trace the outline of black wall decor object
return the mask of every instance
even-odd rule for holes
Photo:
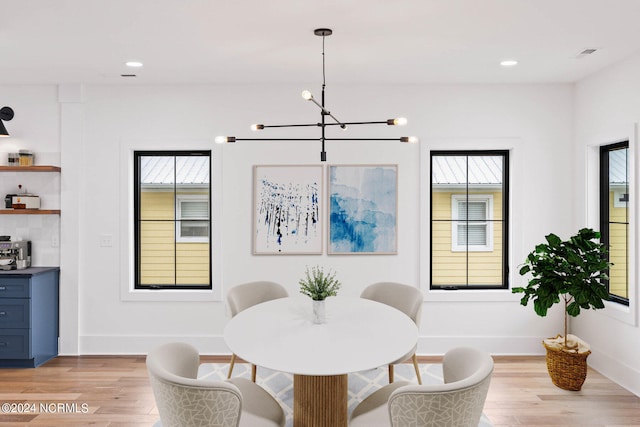
[[[7,106],[0,108],[0,137],[5,137],[9,136],[9,134],[3,123],[3,121],[10,121],[14,116],[14,112],[12,108]]]

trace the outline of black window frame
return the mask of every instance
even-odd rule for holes
[[[626,252],[627,262],[626,277],[627,295],[629,295],[629,288],[630,284],[628,267],[630,262],[629,253],[629,236],[630,218],[627,210],[627,223],[613,222],[610,220],[609,199],[610,182],[609,172],[609,153],[616,150],[625,149],[629,150],[629,141],[628,140],[600,146],[599,163],[600,175],[599,190],[600,224],[601,242],[609,249],[610,241],[609,225],[613,223],[622,224],[626,224],[627,228],[627,245]],[[609,295],[610,301],[618,303],[622,305],[629,306],[629,299],[609,292],[610,288],[610,284],[609,280],[602,281],[606,285]],[[609,253],[606,254],[607,260],[609,260]],[[627,174],[628,179],[628,169]]]
[[[430,156],[429,193],[430,191],[429,220],[430,240],[429,269],[430,273],[429,282],[429,286],[431,290],[506,290],[510,288],[509,279],[509,213],[510,185],[509,180],[510,176],[509,171],[509,150],[432,150]],[[503,226],[502,235],[502,284],[499,286],[485,285],[469,285],[468,260],[466,266],[467,270],[467,285],[461,285],[456,284],[446,285],[433,285],[433,227],[434,223],[442,220],[433,220],[433,160],[434,156],[463,156],[467,157],[478,156],[502,156],[503,160],[502,181],[503,179],[502,192],[502,220],[491,219],[492,222],[502,222]],[[467,195],[469,186],[467,181]],[[453,222],[453,219],[447,220]],[[465,252],[469,254],[470,250]]]
[[[134,225],[134,290],[174,290],[178,291],[187,290],[209,290],[213,289],[212,237],[212,218],[211,214],[212,210],[212,154],[211,150],[136,150],[133,152],[134,160],[134,204],[134,213],[133,217]],[[209,268],[209,272],[208,285],[180,284],[175,283],[170,285],[164,284],[141,284],[141,270],[140,266],[141,258],[141,221],[142,223],[140,204],[141,196],[140,173],[140,161],[142,157],[148,157],[153,156],[166,157],[170,156],[177,157],[200,156],[205,156],[209,158],[209,239],[209,254],[208,258]],[[177,217],[177,212],[174,212],[174,231],[177,224],[180,220]],[[175,178],[174,180],[174,199],[177,196]],[[174,258],[174,278],[176,274],[175,264],[177,264],[176,256]],[[174,252],[178,243],[174,235]],[[178,208],[174,204],[174,209]]]

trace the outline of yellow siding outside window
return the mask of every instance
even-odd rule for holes
[[[627,264],[628,256],[628,224],[623,224],[628,222],[628,213],[626,207],[614,207],[614,193],[612,190],[609,194],[609,260],[614,264],[611,268],[609,274],[610,279],[609,286],[610,293],[624,298],[628,298],[628,268]]]
[[[141,191],[141,229],[140,242],[141,248],[140,267],[141,285],[208,285],[210,280],[209,264],[210,248],[209,243],[176,243],[174,218],[175,214],[174,193],[161,191]]]
[[[493,227],[493,250],[485,252],[467,252],[453,251],[452,232],[452,196],[456,194],[465,195],[465,191],[433,191],[432,196],[432,249],[432,285],[442,285],[465,286],[469,285],[500,286],[503,280],[503,250],[502,246],[503,230],[502,223],[496,220],[502,219],[502,191],[493,191],[481,190],[469,192],[469,194],[493,195],[493,213],[490,219],[494,220]]]

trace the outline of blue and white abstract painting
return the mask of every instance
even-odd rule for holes
[[[323,166],[254,166],[254,254],[322,254],[322,233],[320,217],[320,195],[322,191]]]
[[[330,205],[329,210],[329,254],[397,254],[397,165],[368,166],[329,166]]]

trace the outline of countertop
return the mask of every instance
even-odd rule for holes
[[[29,267],[29,268],[18,270],[0,270],[0,276],[32,276],[45,273],[51,271],[59,271],[60,267]]]

